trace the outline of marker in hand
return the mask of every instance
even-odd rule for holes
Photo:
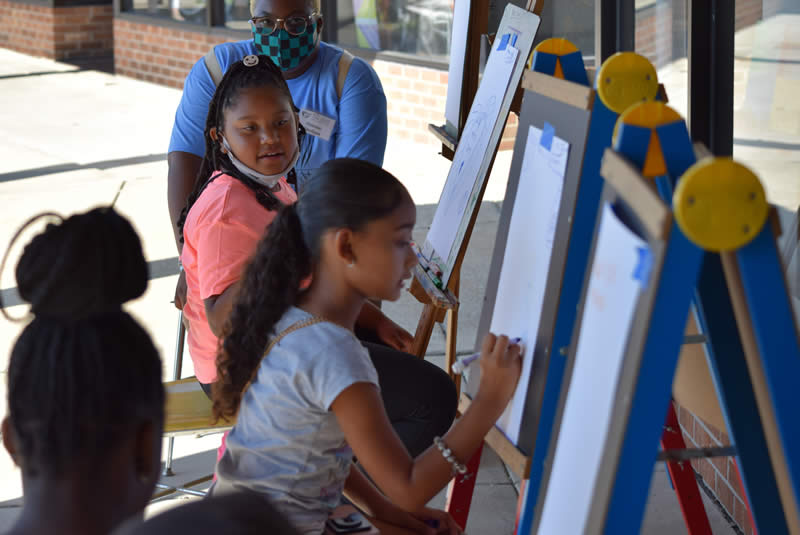
[[[476,353],[458,360],[452,365],[452,372],[458,375],[462,374],[469,365],[480,357],[481,352],[476,352]],[[521,342],[521,338],[517,337],[509,340],[509,345],[519,344]]]

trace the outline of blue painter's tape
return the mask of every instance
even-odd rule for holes
[[[648,246],[641,247],[637,247],[638,261],[633,274],[633,278],[639,281],[640,285],[644,287],[648,284],[653,265],[653,256]]]
[[[555,128],[548,122],[545,121],[542,133],[540,140],[540,145],[550,152],[553,140],[555,132]]]
[[[509,42],[511,35],[509,34],[504,34],[501,38],[500,42],[499,42],[497,50],[501,51],[505,50]]]

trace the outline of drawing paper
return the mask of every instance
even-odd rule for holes
[[[647,244],[618,219],[610,205],[602,207],[602,216],[583,311],[574,364],[563,414],[538,532],[543,535],[558,533],[584,533],[602,460],[601,454],[613,416],[612,411],[629,332],[641,285],[635,275],[641,249],[647,249]]]
[[[489,147],[491,136],[499,117],[500,110],[519,54],[517,49],[507,45],[504,51],[493,51],[489,58],[482,80],[475,97],[455,154],[433,221],[426,240],[426,246],[423,253],[430,260],[433,252],[444,261],[448,259],[451,249],[459,236],[459,231],[463,232],[462,220],[465,213],[477,200],[477,192],[474,188]]]
[[[514,444],[518,443],[533,358],[534,347],[540,319],[569,150],[568,142],[554,136],[549,150],[541,144],[542,130],[530,125],[521,169],[517,194],[512,213],[490,330],[494,333],[523,338],[523,371],[513,399],[496,424]]]

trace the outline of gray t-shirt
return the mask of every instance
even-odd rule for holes
[[[217,465],[217,482],[212,493],[221,493],[239,489],[248,489],[265,495],[303,533],[321,534],[330,511],[339,505],[344,483],[350,471],[352,454],[330,406],[342,391],[357,382],[378,383],[377,374],[367,351],[350,330],[328,322],[322,322],[302,328],[285,336],[261,362],[256,379],[244,393],[236,424],[227,438],[227,449]],[[277,334],[297,322],[312,317],[306,312],[293,306],[274,327]]]

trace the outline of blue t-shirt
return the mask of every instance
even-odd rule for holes
[[[318,55],[311,67],[299,77],[287,81],[295,105],[302,110],[310,110],[336,120],[330,140],[326,140],[308,134],[303,144],[303,151],[296,167],[299,186],[307,179],[311,172],[330,159],[344,157],[366,160],[380,166],[383,162],[387,136],[387,122],[386,99],[378,76],[369,64],[359,58],[354,58],[347,75],[340,100],[337,94],[336,84],[342,50],[320,41]],[[210,101],[216,88],[202,58],[193,67],[186,78],[182,97],[176,113],[168,152],[181,151],[202,157],[205,151],[204,130]],[[252,39],[215,46],[215,54],[223,72],[247,55],[257,53]]]

